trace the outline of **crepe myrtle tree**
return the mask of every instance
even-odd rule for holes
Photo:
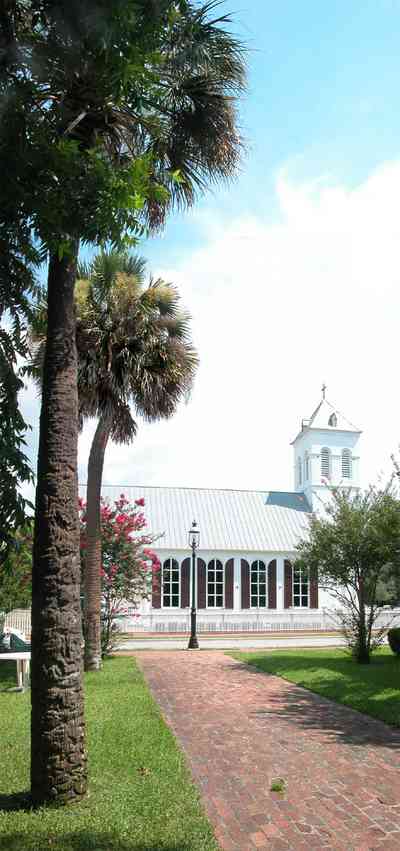
[[[102,655],[106,655],[112,649],[117,628],[117,620],[125,615],[130,608],[137,608],[143,599],[149,599],[152,591],[154,577],[156,582],[160,569],[160,561],[150,546],[156,539],[145,531],[147,524],[144,512],[145,501],[142,497],[132,503],[122,494],[112,503],[102,498],[100,514],[101,562],[99,570],[101,582]],[[88,540],[88,527],[87,504],[80,498],[79,503],[80,527],[80,545],[82,566],[84,570]]]
[[[354,492],[331,488],[331,501],[326,505],[325,513],[311,515],[308,535],[299,543],[297,562],[310,572],[317,571],[320,585],[328,591],[338,604],[335,614],[339,620],[348,646],[357,662],[369,664],[372,651],[381,643],[385,629],[375,629],[376,622],[382,607],[379,590],[379,581],[390,576],[400,576],[400,503],[395,493],[392,480],[382,489],[371,487],[365,492]]]

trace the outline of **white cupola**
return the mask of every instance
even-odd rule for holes
[[[361,431],[342,415],[340,411],[326,399],[326,385],[322,386],[322,399],[310,418],[302,420],[300,431],[292,443],[294,450],[294,461],[295,491],[304,493],[312,511],[318,510],[330,497],[330,487],[359,490],[359,454],[358,447]]]

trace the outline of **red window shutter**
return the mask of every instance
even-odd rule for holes
[[[268,608],[273,609],[277,609],[277,564],[276,559],[271,560],[268,566]]]
[[[153,572],[152,581],[152,609],[161,609],[161,564],[160,567],[156,572]]]
[[[317,609],[319,605],[318,598],[318,572],[315,570],[310,573],[309,602],[310,608]]]
[[[248,562],[243,558],[241,561],[241,609],[250,609],[250,573],[249,566]]]
[[[292,607],[292,565],[289,560],[285,560],[284,563],[284,608],[286,609]]]
[[[181,568],[181,608],[186,608],[190,606],[190,568],[191,560],[188,556],[182,563]]]
[[[225,569],[225,609],[233,609],[234,604],[233,599],[234,594],[233,592],[234,570],[234,559],[232,558],[226,562]]]
[[[198,590],[198,599],[197,604],[199,609],[206,609],[206,564],[203,559],[199,558],[197,560],[197,568]]]

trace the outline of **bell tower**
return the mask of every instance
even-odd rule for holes
[[[294,450],[294,488],[297,493],[304,493],[311,509],[315,511],[330,499],[330,486],[351,490],[359,490],[359,442],[361,431],[342,415],[336,406],[329,402],[326,397],[326,388],[325,383],[322,388],[322,398],[310,418],[301,420],[301,429],[292,443]]]

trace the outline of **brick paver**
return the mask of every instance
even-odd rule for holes
[[[316,695],[274,676],[260,673],[220,652],[151,651],[137,654],[138,661],[167,721],[183,746],[220,846],[225,851],[251,851],[264,848],[279,851],[319,849],[340,849],[344,851],[400,851],[400,734],[381,723]],[[285,781],[285,793],[271,792],[271,782],[279,778]]]

